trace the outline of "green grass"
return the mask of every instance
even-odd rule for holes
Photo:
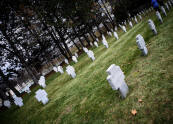
[[[119,32],[120,38],[117,42],[114,37],[107,37],[110,47],[107,49],[99,42],[99,48],[92,48],[95,54],[96,60],[93,62],[88,58],[86,54],[82,54],[79,58],[79,62],[77,64],[71,63],[76,69],[77,76],[74,80],[66,74],[61,75],[59,74],[54,74],[47,78],[47,85],[46,89],[50,102],[44,106],[40,103],[38,103],[34,97],[34,93],[39,87],[34,88],[31,94],[24,95],[24,105],[21,109],[15,106],[8,110],[0,113],[0,122],[6,124],[8,123],[13,124],[22,124],[29,123],[36,124],[41,123],[50,124],[54,123],[73,124],[121,124],[129,124],[133,123],[138,124],[147,123],[173,123],[173,22],[173,12],[169,12],[168,17],[164,17],[164,23],[160,24],[155,17],[155,13],[148,14],[143,21],[138,24],[132,29],[128,28],[128,32],[124,34],[122,31]],[[126,76],[126,81],[129,87],[129,93],[126,99],[121,99],[119,95],[118,91],[113,91],[109,85],[106,79],[107,76],[106,71],[111,64],[115,64],[120,66]],[[136,45],[136,35],[140,33],[145,38],[149,51],[149,55],[146,57],[142,56]],[[149,17],[153,19],[156,24],[159,34],[156,36],[153,35],[148,26],[147,21]],[[137,115],[134,117],[131,113],[132,108],[137,110]],[[142,103],[138,103],[138,99],[143,99]]]

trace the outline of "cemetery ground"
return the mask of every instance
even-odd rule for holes
[[[39,86],[32,89],[32,93],[26,94],[23,98],[24,102],[24,106],[20,108],[13,106],[8,110],[0,113],[0,123],[20,124],[29,123],[35,124],[42,123],[50,124],[53,123],[79,124],[83,123],[94,124],[137,123],[173,123],[173,11],[168,13],[168,17],[164,17],[164,23],[160,24],[155,17],[155,13],[153,12],[148,14],[143,21],[136,25],[131,30],[128,26],[128,32],[123,34],[122,30],[118,32],[120,38],[118,41],[113,37],[106,37],[110,47],[107,50],[100,42],[98,48],[92,48],[95,54],[96,59],[93,63],[84,52],[78,59],[80,61],[76,64],[71,62],[76,71],[77,77],[73,79],[66,73],[62,75],[55,73],[48,77],[46,81],[47,86],[45,89],[48,94],[49,101],[47,105],[43,105],[36,100],[34,96],[36,90],[40,88]],[[107,75],[106,70],[111,64],[115,64],[121,67],[126,76],[125,80],[129,88],[129,93],[125,99],[121,99],[118,91],[113,91],[109,85],[108,81],[106,79]],[[147,44],[147,47],[149,51],[149,55],[145,57],[141,55],[141,53],[138,49],[136,43],[136,34],[141,34],[144,38]],[[158,35],[154,36],[150,30],[147,21],[149,18],[153,19],[156,25],[158,31]],[[137,111],[136,116],[131,113],[132,109]]]

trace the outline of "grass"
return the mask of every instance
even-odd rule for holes
[[[50,102],[44,106],[40,103],[38,103],[34,97],[35,92],[39,87],[34,88],[31,94],[24,95],[24,106],[20,108],[13,106],[8,110],[0,113],[0,122],[6,124],[8,123],[13,124],[22,124],[29,123],[36,124],[41,123],[49,124],[53,123],[62,124],[104,124],[147,123],[173,123],[173,22],[173,12],[169,12],[168,17],[164,17],[164,23],[160,24],[155,17],[153,13],[148,14],[143,21],[136,25],[132,29],[128,28],[128,32],[124,34],[123,31],[119,32],[120,38],[117,42],[114,37],[107,37],[110,48],[107,49],[99,42],[99,48],[92,48],[95,54],[96,60],[93,62],[88,58],[86,54],[82,54],[79,58],[79,62],[75,64],[71,62],[75,69],[77,74],[77,78],[73,79],[66,74],[61,75],[59,74],[54,74],[46,79],[47,86],[46,89]],[[126,99],[121,99],[119,95],[118,91],[113,91],[109,85],[106,79],[107,76],[106,71],[111,64],[115,64],[120,66],[126,76],[126,82],[128,85],[130,91]],[[142,56],[136,45],[136,35],[140,33],[146,41],[149,54],[147,57]],[[147,20],[151,16],[155,23],[159,33],[156,37],[153,35],[148,26]],[[132,108],[137,110],[137,115],[133,116],[131,113]],[[138,103],[138,99],[142,99],[142,103]]]

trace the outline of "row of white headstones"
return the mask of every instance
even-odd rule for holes
[[[126,98],[127,95],[129,91],[128,87],[125,81],[125,76],[123,72],[120,67],[115,65],[116,64],[112,64],[106,71],[108,75],[107,80],[112,88],[113,90],[117,90],[120,91],[120,96],[121,94],[122,98]],[[48,103],[49,99],[48,100],[48,95],[44,89],[40,89],[35,92],[35,98],[36,98],[38,102],[42,102],[44,105]],[[148,51],[143,37],[141,36],[143,35],[138,34],[136,37],[136,42],[139,49],[141,50],[142,54],[146,56],[148,53]],[[66,68],[66,70],[67,74],[74,78],[76,77],[76,73],[74,67],[70,65],[67,59],[64,59],[65,63],[69,65]],[[84,47],[83,50],[93,62],[95,59],[95,57],[93,51],[89,50],[88,49]],[[13,96],[14,102],[15,104],[20,107],[23,106],[23,101],[21,97],[17,97],[16,95]],[[157,35],[157,31],[154,23],[150,18],[148,21],[148,24],[154,35]],[[39,85],[43,88],[47,87],[46,86],[46,81],[44,76],[41,76],[38,82]],[[168,11],[173,7],[173,0],[171,0],[166,3],[165,2],[165,7],[166,7]],[[56,72],[60,72],[62,75],[64,72],[62,66],[57,66],[59,67],[53,67],[53,70]],[[138,14],[137,15],[138,16],[141,21],[142,19],[142,14],[145,15],[145,13],[151,12],[154,9],[150,8],[149,10],[146,10],[146,12],[143,11]],[[108,43],[104,35],[102,35],[102,43],[106,48],[110,48],[109,47]],[[163,23],[163,20],[160,13],[157,10],[156,15],[157,17],[160,22]],[[123,23],[124,25],[119,25],[120,28],[125,32],[127,32],[125,25],[128,23],[126,21]],[[117,27],[115,27],[115,31],[112,30],[114,37],[118,40],[119,38],[117,32]],[[11,105],[9,100],[5,100],[3,105],[9,108],[10,108]],[[76,63],[78,62],[77,57],[78,59],[78,55],[76,52],[74,56],[72,56],[72,60]],[[161,8],[161,9],[164,15],[167,16],[167,14],[165,9],[162,5]],[[131,18],[131,20],[134,20],[137,25],[138,21],[136,15],[134,18]],[[96,39],[96,40],[94,43],[95,46],[98,47],[98,39]],[[129,19],[129,24],[131,28],[133,28],[133,24]],[[28,86],[26,89],[27,94],[31,92]],[[107,32],[108,35],[112,36],[112,34],[111,32]],[[92,46],[94,45],[92,44],[91,44]]]

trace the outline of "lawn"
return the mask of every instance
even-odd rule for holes
[[[40,88],[39,86],[32,89],[32,93],[24,96],[24,106],[20,108],[13,106],[8,110],[0,113],[0,122],[6,124],[8,123],[13,124],[23,124],[27,123],[38,124],[50,124],[54,123],[61,124],[123,124],[136,123],[134,124],[150,123],[173,123],[173,11],[168,13],[168,17],[164,17],[164,23],[160,24],[157,20],[154,12],[148,13],[142,21],[131,29],[128,26],[128,32],[123,34],[122,30],[118,32],[120,38],[118,41],[113,37],[107,37],[108,42],[110,47],[107,50],[100,42],[98,48],[91,48],[95,54],[96,59],[93,63],[84,52],[81,56],[80,55],[78,64],[71,63],[74,67],[78,76],[74,79],[73,79],[65,73],[62,75],[55,73],[48,77],[46,82],[48,86],[44,89],[48,92],[49,103],[44,106],[35,99],[34,95],[36,90]],[[106,70],[112,64],[119,65],[125,74],[126,78],[125,79],[129,87],[129,93],[126,99],[121,99],[118,91],[113,91],[109,85],[108,81],[106,79],[107,75]],[[149,53],[147,57],[142,56],[136,45],[136,34],[141,34],[145,39]],[[150,30],[147,21],[149,18],[153,19],[156,25],[159,34],[155,37]],[[137,114],[135,116],[131,114],[131,109],[137,109]],[[142,101],[138,102],[140,98]]]

